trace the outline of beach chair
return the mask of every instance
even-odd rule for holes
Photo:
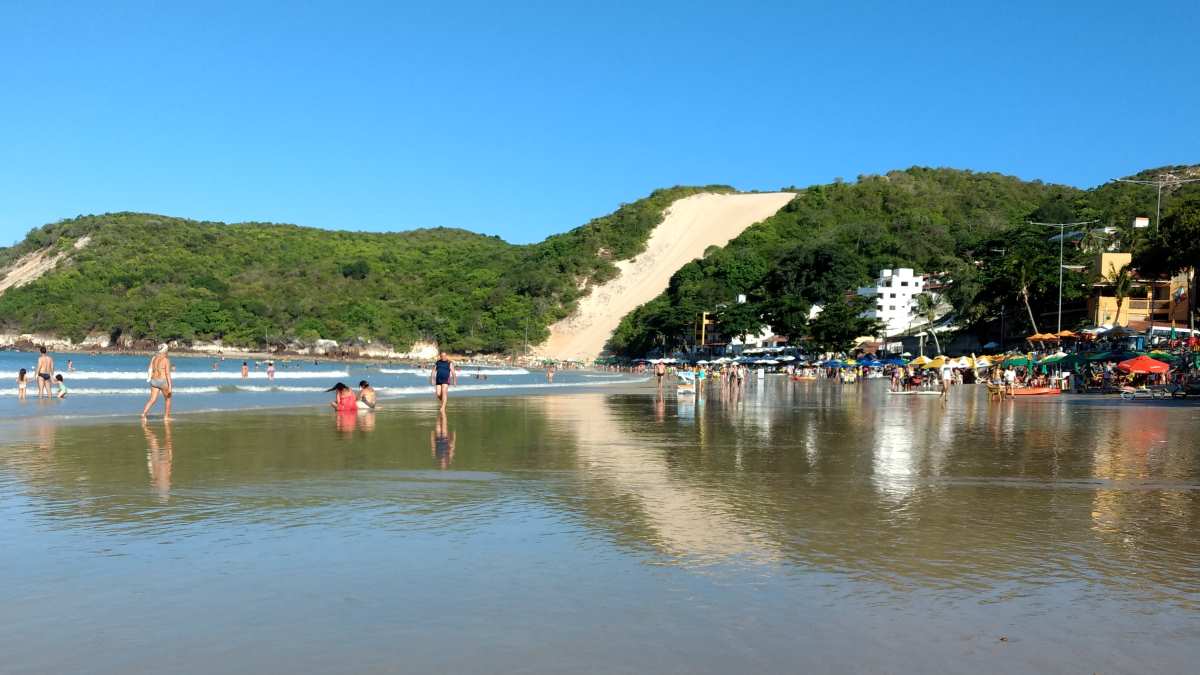
[[[1002,400],[1005,395],[1005,389],[1004,385],[990,382],[986,384],[989,396],[989,400]]]

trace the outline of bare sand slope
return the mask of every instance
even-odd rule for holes
[[[20,287],[33,281],[50,271],[66,256],[66,252],[51,255],[50,249],[43,249],[25,255],[20,258],[7,269],[0,271],[0,294],[11,288]],[[85,236],[73,243],[76,250],[81,249],[89,243],[91,237]]]
[[[549,339],[535,350],[538,354],[549,358],[591,360],[599,354],[624,315],[666,290],[672,275],[686,263],[701,256],[709,246],[726,244],[750,226],[774,214],[796,195],[789,193],[736,194],[705,193],[678,200],[668,208],[664,219],[652,233],[645,251],[634,259],[616,263],[620,271],[616,278],[591,290],[573,315],[551,326]]]

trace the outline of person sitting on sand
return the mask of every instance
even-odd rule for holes
[[[334,400],[330,403],[331,407],[340,413],[357,411],[357,398],[349,387],[343,383],[339,382],[326,391],[335,393]]]
[[[430,382],[435,388],[435,396],[440,402],[440,406],[443,410],[447,404],[449,386],[457,382],[457,369],[445,352],[439,352],[439,357],[430,375]]]
[[[69,390],[64,381],[62,374],[57,374],[55,379],[57,384],[58,391],[57,398],[64,399],[69,392]]]
[[[150,395],[141,416],[146,418],[161,393],[164,399],[164,419],[170,419],[173,388],[171,363],[167,355],[168,349],[167,344],[160,344],[157,352],[150,362],[148,370],[148,383],[150,387]]]
[[[377,402],[377,395],[375,390],[365,379],[359,382],[360,391],[358,395],[357,406],[358,410],[372,410],[376,408]]]

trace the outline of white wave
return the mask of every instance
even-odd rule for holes
[[[520,368],[513,368],[509,369],[472,366],[461,366],[457,368],[460,375],[469,375],[480,374],[490,376],[522,375],[529,374],[530,371]],[[380,368],[379,372],[386,374],[409,375],[428,377],[431,373],[431,369],[413,368]]]
[[[244,380],[269,381],[265,371],[250,371],[247,378],[242,378],[239,371],[177,371],[171,375],[173,380]],[[81,380],[145,380],[148,374],[144,371],[80,371],[61,373],[68,381]],[[274,380],[332,379],[349,377],[349,372],[344,370],[304,371],[285,371],[277,370]]]
[[[91,388],[70,386],[68,390],[68,398],[75,396],[110,395],[146,396],[149,392],[149,387],[133,388]],[[175,387],[172,393],[179,394],[206,394],[219,393],[222,388],[215,386]],[[27,392],[27,397],[30,401],[36,398],[36,387],[31,387]],[[0,395],[7,396],[17,396],[15,389],[9,390],[0,390]],[[56,387],[52,392],[56,397],[58,392]]]

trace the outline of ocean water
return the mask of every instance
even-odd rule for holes
[[[175,392],[172,413],[318,405],[332,399],[326,390],[339,381],[356,388],[359,380],[369,380],[383,399],[432,395],[428,369],[413,365],[349,363],[314,359],[277,359],[274,379],[267,377],[265,361],[257,365],[250,360],[248,378],[240,376],[241,359],[220,360],[207,357],[173,355]],[[33,373],[38,354],[23,352],[0,352],[0,373],[6,373],[8,384],[0,388],[0,418],[33,416],[96,417],[139,413],[150,391],[146,382],[149,356],[52,354],[55,364],[67,384],[69,393],[65,399],[36,400],[36,382],[30,374],[27,401],[18,401],[16,378],[21,367]],[[461,363],[458,385],[452,388],[452,395],[475,395],[486,393],[557,391],[614,384],[639,379],[612,373],[567,370],[556,373],[553,383],[549,383],[543,370]],[[74,371],[68,371],[68,360],[73,362]]]

